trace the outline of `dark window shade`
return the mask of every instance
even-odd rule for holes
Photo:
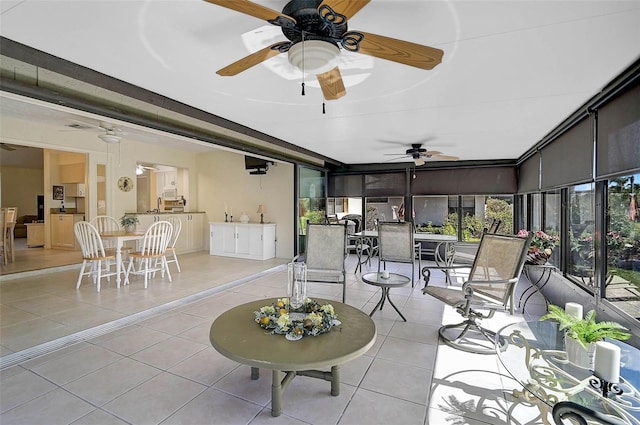
[[[523,162],[518,168],[518,193],[526,193],[539,190],[540,159],[540,153],[535,153],[535,154]]]
[[[597,177],[634,170],[640,168],[640,83],[636,83],[636,85],[598,110],[597,121],[597,148],[598,160],[596,173]]]
[[[379,173],[377,174],[369,174],[365,175],[365,181],[364,186],[365,196],[405,196],[406,174],[404,173]]]
[[[328,196],[333,197],[359,197],[363,196],[362,175],[333,175],[329,177],[329,189]]]
[[[415,195],[486,194],[514,194],[517,188],[516,167],[487,167],[485,168],[458,168],[439,170],[424,170],[415,172],[416,178],[411,181],[411,194]]]
[[[542,190],[591,180],[593,172],[593,133],[592,129],[593,117],[587,117],[576,124],[542,149],[541,154],[541,177],[542,175],[541,186]]]

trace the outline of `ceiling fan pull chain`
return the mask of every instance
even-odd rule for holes
[[[305,97],[305,81],[304,83],[305,75],[305,66],[304,68],[305,62],[305,53],[304,49],[305,45],[305,31],[302,31],[301,36],[302,34],[302,70],[301,68],[302,74],[302,90],[301,95]]]

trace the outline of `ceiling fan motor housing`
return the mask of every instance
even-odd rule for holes
[[[323,0],[292,0],[283,8],[282,13],[295,19],[297,24],[294,26],[282,26],[282,32],[291,42],[296,43],[302,41],[304,35],[304,40],[323,40],[337,45],[334,39],[341,39],[348,30],[346,17],[333,11],[330,7],[324,5],[320,6]]]

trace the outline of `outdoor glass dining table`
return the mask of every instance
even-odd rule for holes
[[[555,404],[562,401],[570,401],[628,424],[639,425],[640,419],[640,350],[621,341],[606,340],[621,347],[621,359],[620,382],[615,386],[621,393],[610,392],[604,397],[598,380],[591,370],[575,365],[567,360],[564,344],[564,331],[559,330],[557,323],[552,321],[533,321],[515,323],[504,327],[496,334],[496,338],[507,338],[508,344],[504,351],[497,350],[498,357],[502,365],[523,389],[513,391],[514,396],[538,405],[544,422]]]

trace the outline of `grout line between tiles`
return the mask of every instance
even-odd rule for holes
[[[157,315],[191,303],[245,283],[251,280],[275,273],[285,269],[287,265],[281,265],[208,289],[161,305],[88,329],[69,335],[23,350],[0,357],[0,370],[10,367],[31,359],[47,354],[65,347],[103,335],[147,319]]]

